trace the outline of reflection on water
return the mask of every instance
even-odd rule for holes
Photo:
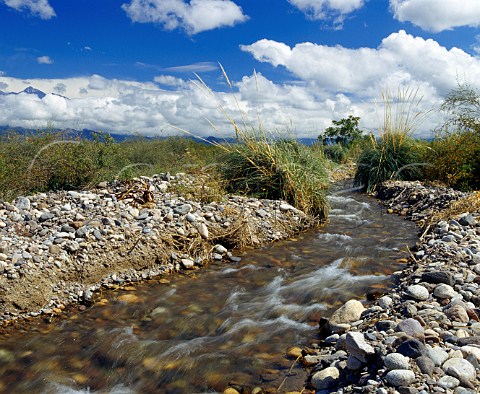
[[[275,388],[286,378],[282,390],[301,390],[306,374],[299,368],[294,369],[290,377],[286,375],[293,362],[283,356],[290,345],[312,345],[316,340],[317,321],[350,298],[362,298],[369,288],[388,286],[388,275],[400,267],[395,261],[404,256],[405,246],[413,244],[415,231],[413,225],[395,216],[385,216],[375,202],[361,195],[343,194],[331,196],[331,221],[329,226],[302,234],[297,238],[244,254],[242,262],[233,264],[218,264],[188,276],[169,277],[167,283],[138,285],[128,290],[103,295],[111,301],[102,302],[85,312],[71,315],[61,323],[37,325],[25,333],[18,332],[0,340],[0,389],[5,392],[29,393],[186,393],[222,391],[229,382],[236,382],[243,386]]]

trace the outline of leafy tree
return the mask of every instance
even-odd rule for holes
[[[340,144],[343,146],[347,146],[351,145],[354,141],[359,139],[362,135],[362,131],[358,127],[360,117],[349,115],[348,118],[344,118],[340,120],[332,120],[333,126],[327,127],[324,134],[319,136],[318,139],[324,143],[322,144]]]

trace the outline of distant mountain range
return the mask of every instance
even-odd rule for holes
[[[0,96],[14,95],[18,95],[23,93],[25,94],[34,95],[41,99],[43,99],[47,94],[44,92],[31,86],[26,87],[23,91],[17,92],[6,92],[0,91]],[[56,93],[50,93],[53,95],[59,96],[64,98],[66,99],[70,99],[67,97],[63,96]]]
[[[0,137],[5,136],[12,132],[22,135],[34,135],[37,133],[45,130],[32,129],[20,127],[12,127],[8,125],[0,126]],[[80,130],[70,129],[49,129],[49,131],[56,132],[63,132],[87,140],[92,140],[97,132],[87,129]],[[0,91],[0,96],[15,95],[23,94],[34,95],[41,99],[48,95],[44,92],[31,86],[29,86],[20,92],[6,92]],[[120,142],[130,139],[138,138],[139,135],[116,133],[108,133],[113,137],[115,141]],[[224,142],[233,143],[237,140],[232,137],[221,138],[221,137],[210,136],[205,138],[208,142],[226,143]],[[311,145],[317,142],[317,138],[298,138],[297,141],[306,145]],[[185,136],[185,138],[190,138],[199,142],[206,142],[203,140],[198,138]],[[148,137],[142,136],[144,138],[151,139],[158,138],[158,139],[169,138],[164,136],[156,137]],[[52,92],[51,94],[62,97],[69,100],[69,98]]]

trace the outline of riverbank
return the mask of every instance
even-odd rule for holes
[[[210,200],[214,191],[208,190],[207,179],[184,174],[160,174],[150,178],[144,177],[125,183],[108,184],[102,182],[95,190],[83,191],[53,192],[18,198],[11,203],[0,201],[0,322],[11,322],[23,317],[59,314],[68,304],[92,304],[98,289],[136,282],[182,270],[196,270],[213,260],[238,261],[232,252],[286,238],[313,225],[312,219],[285,202],[230,196],[218,202]]]
[[[419,240],[405,268],[394,274],[398,283],[392,290],[367,306],[356,300],[348,301],[328,319],[320,320],[320,334],[323,339],[318,348],[303,350],[300,358],[304,366],[312,368],[307,387],[320,393],[349,393],[358,392],[384,394],[391,393],[441,393],[472,394],[480,391],[480,193],[468,194],[444,188],[426,187],[417,182],[389,182],[378,188],[377,197],[382,200],[389,213],[398,213],[419,224]],[[291,350],[291,357],[299,357],[298,350]]]

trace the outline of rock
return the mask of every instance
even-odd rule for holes
[[[428,299],[429,297],[429,293],[427,289],[423,286],[419,285],[411,285],[407,287],[406,291],[406,295],[409,297],[419,301],[424,301]]]
[[[457,340],[457,344],[460,346],[471,345],[476,345],[480,346],[480,336],[469,336],[471,337],[461,338]]]
[[[412,318],[407,319],[402,321],[396,326],[395,331],[399,332],[403,332],[406,334],[423,342],[425,338],[424,332],[424,328],[422,326],[417,320]]]
[[[422,373],[432,376],[433,372],[435,368],[435,364],[433,360],[426,356],[420,356],[415,360],[417,365]]]
[[[435,366],[439,367],[440,366],[448,359],[448,355],[447,352],[440,347],[427,347],[427,356],[434,362]]]
[[[197,230],[202,238],[204,239],[208,239],[209,237],[209,231],[206,225],[203,222],[198,225]]]
[[[194,269],[195,264],[193,260],[185,258],[181,259],[182,266],[186,269]]]
[[[371,356],[375,355],[375,349],[369,344],[366,341],[363,333],[359,332],[348,332],[346,335],[346,347],[349,354],[355,357],[364,363],[368,362]]]
[[[460,349],[464,357],[465,358],[466,358],[471,355],[475,357],[478,362],[480,362],[480,347],[465,345],[464,347],[463,345]]]
[[[352,355],[348,357],[347,362],[347,369],[351,370],[352,371],[356,371],[362,369],[364,365],[361,360],[360,360],[354,356],[352,356]]]
[[[458,305],[454,305],[446,310],[445,314],[450,320],[464,323],[468,323],[470,319],[469,318],[468,314],[464,307],[461,307],[463,306],[456,304]]]
[[[343,325],[357,321],[360,319],[362,313],[365,309],[362,303],[356,300],[349,300],[342,306],[333,313],[329,321],[329,325],[331,330],[337,333],[344,332],[344,329],[349,327],[341,326]]]
[[[49,212],[46,212],[42,214],[41,215],[38,219],[39,222],[42,223],[52,219],[56,216]]]
[[[476,224],[477,223],[475,218],[470,214],[468,214],[463,216],[457,221],[463,226],[475,226]]]
[[[80,248],[80,246],[78,242],[71,240],[72,241],[67,241],[63,246],[65,250],[71,253],[77,252]]]
[[[434,290],[433,295],[438,298],[445,299],[450,299],[454,297],[457,294],[453,288],[449,285],[442,283],[436,286]]]
[[[58,245],[52,244],[48,246],[49,253],[54,255],[58,255],[61,251],[61,249]]]
[[[397,352],[407,357],[416,358],[421,356],[426,355],[426,348],[424,344],[418,340],[413,338],[411,338],[403,341],[397,348]]]
[[[383,308],[383,309],[387,309],[392,306],[393,301],[391,297],[387,296],[382,296],[378,301],[379,306]]]
[[[438,386],[445,389],[453,389],[459,386],[460,382],[457,378],[453,377],[454,376],[445,375],[438,380],[437,383]]]
[[[413,383],[415,379],[415,373],[409,370],[403,370],[397,369],[399,370],[392,370],[387,373],[385,377],[388,384],[395,387],[404,386],[408,386]]]
[[[472,381],[476,379],[476,371],[472,364],[466,360],[461,358],[449,358],[442,366],[442,368],[446,374],[454,377],[458,379],[461,383],[465,385],[470,386]]]
[[[296,359],[297,358],[302,357],[302,349],[298,347],[293,347],[288,349],[287,354],[288,356]]]
[[[385,367],[389,370],[404,369],[409,369],[409,362],[408,358],[398,353],[390,353],[385,357],[384,362]]]
[[[240,392],[234,388],[230,387],[226,389],[223,392],[223,394],[240,394]]]
[[[174,208],[174,213],[176,213],[182,215],[186,215],[192,211],[192,205],[188,204],[184,204]]]
[[[311,383],[313,387],[317,390],[325,390],[333,388],[337,385],[340,378],[340,372],[337,368],[333,367],[328,367],[324,369],[313,374],[311,378]]]
[[[15,202],[15,206],[20,210],[30,210],[31,206],[31,202],[29,198],[25,197],[18,197],[16,201]]]
[[[223,246],[224,245],[218,244],[214,246],[214,250],[218,253],[220,254],[224,254],[228,252],[228,249]]]
[[[437,284],[443,283],[448,285],[453,286],[455,282],[453,275],[451,273],[444,271],[429,271],[431,272],[426,272],[422,274],[421,280],[428,283]]]
[[[140,301],[140,298],[134,294],[130,294],[130,293],[128,294],[124,294],[118,297],[118,301],[124,302],[127,303],[136,303]]]

